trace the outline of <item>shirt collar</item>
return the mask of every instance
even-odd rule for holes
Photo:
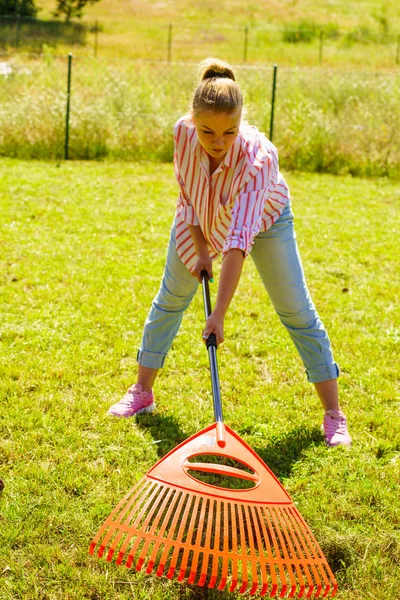
[[[231,147],[226,155],[224,160],[224,164],[229,168],[234,169],[238,161],[238,158],[241,151],[241,147],[240,132],[239,132],[236,138],[234,143]]]
[[[243,128],[239,135],[241,142],[241,149],[249,166],[258,170],[263,168],[270,160],[271,154],[271,150],[268,146],[268,142],[264,135],[259,133],[257,129],[246,124]]]

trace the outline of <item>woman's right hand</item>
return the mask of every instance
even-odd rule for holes
[[[198,256],[195,264],[190,271],[193,276],[201,283],[202,282],[201,273],[203,270],[207,271],[209,279],[211,280],[213,279],[212,266],[212,261],[208,254],[203,256]]]

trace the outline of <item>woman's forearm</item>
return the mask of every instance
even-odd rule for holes
[[[219,280],[219,284],[216,304],[213,313],[219,317],[224,318],[228,309],[237,287],[241,274],[245,257],[243,251],[239,249],[231,249],[224,257]]]
[[[189,231],[191,235],[196,252],[197,256],[203,256],[208,255],[208,248],[207,243],[204,237],[200,226],[196,225],[188,225]]]

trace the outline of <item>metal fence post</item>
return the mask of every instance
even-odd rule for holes
[[[319,55],[319,64],[322,64],[323,56],[323,52],[324,36],[324,32],[322,29],[320,32]]]
[[[172,29],[173,27],[171,23],[169,24],[168,33],[168,58],[167,56],[168,62],[171,62],[172,46]]]
[[[271,105],[270,126],[269,138],[271,142],[273,138],[274,120],[275,100],[276,90],[277,76],[277,72],[278,66],[275,64],[273,67],[273,75],[272,94]]]
[[[96,20],[95,25],[95,30],[94,51],[94,55],[97,59],[98,51],[98,31],[99,29],[98,24],[98,20]]]
[[[65,142],[65,150],[64,155],[66,161],[69,157],[69,128],[70,106],[71,80],[72,64],[72,53],[68,53],[68,71],[67,94],[66,117]]]
[[[16,49],[18,49],[20,44],[20,38],[21,20],[21,15],[19,14],[17,14],[16,27],[16,36],[15,43]]]
[[[247,62],[248,46],[248,26],[245,26],[244,33],[244,47],[243,60],[245,64]]]

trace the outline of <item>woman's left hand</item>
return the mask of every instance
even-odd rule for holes
[[[216,314],[212,313],[206,322],[206,325],[202,333],[203,340],[206,341],[210,334],[215,333],[217,340],[217,346],[224,341],[224,319]]]

